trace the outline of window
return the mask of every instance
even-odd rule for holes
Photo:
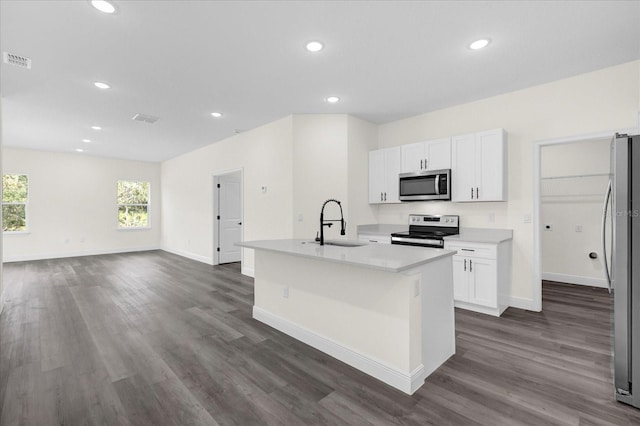
[[[2,223],[4,232],[25,232],[27,229],[27,215],[28,193],[28,179],[27,175],[13,174],[7,174],[2,176],[3,189],[2,204]]]
[[[118,212],[119,228],[141,228],[149,226],[148,214],[149,196],[149,190],[150,186],[149,182],[122,181],[118,181],[117,186],[117,194]]]

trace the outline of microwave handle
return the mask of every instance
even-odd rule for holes
[[[439,187],[440,179],[440,175],[436,175],[435,184],[435,192],[438,196],[440,193]]]

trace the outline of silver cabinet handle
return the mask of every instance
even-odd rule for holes
[[[381,192],[380,201],[383,201],[383,192]]]
[[[467,266],[467,261],[468,260],[464,259],[464,270],[465,272],[467,268],[466,264]]]
[[[375,243],[379,243],[378,242],[377,240],[373,240],[369,239],[369,242]]]
[[[426,157],[424,160],[425,168],[426,171],[428,168],[428,160]]]
[[[423,161],[421,158],[421,164],[420,169],[423,170]]]
[[[474,197],[473,192],[473,188],[471,188],[471,199],[475,198]]]
[[[387,194],[385,191],[384,196],[384,201],[387,201]]]
[[[478,199],[479,198],[478,193],[478,187],[476,187],[476,199]]]
[[[472,272],[472,260],[469,260],[469,271]]]

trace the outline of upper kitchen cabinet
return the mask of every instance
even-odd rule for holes
[[[384,203],[399,203],[399,177],[401,162],[401,151],[400,147],[388,148],[369,152],[369,203],[375,204]]]
[[[507,134],[502,128],[478,133],[455,136],[451,139],[452,165],[451,170],[452,178],[452,201],[459,202],[507,201]]]
[[[401,147],[402,161],[401,173],[445,169],[451,169],[451,138],[444,138],[404,145]]]

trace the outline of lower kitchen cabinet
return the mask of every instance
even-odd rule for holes
[[[371,234],[358,234],[358,241],[369,243],[391,244],[391,236],[388,234],[381,234],[377,235]]]
[[[462,308],[496,316],[500,316],[508,306],[509,285],[511,274],[511,240],[496,244],[474,243],[468,243],[460,241],[452,242],[445,241],[445,249],[456,250],[457,254],[453,258],[453,281],[455,306]]]

